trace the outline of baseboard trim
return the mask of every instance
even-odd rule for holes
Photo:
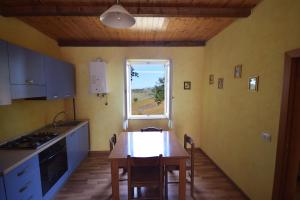
[[[211,161],[224,176],[239,190],[244,197],[246,199],[250,200],[250,199],[242,189],[227,175],[213,160],[200,148],[195,148],[200,151]]]

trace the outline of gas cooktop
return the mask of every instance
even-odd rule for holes
[[[0,146],[0,149],[37,149],[43,144],[49,141],[58,136],[58,133],[46,131],[42,131],[34,133],[24,136],[23,136],[12,141],[5,143]]]

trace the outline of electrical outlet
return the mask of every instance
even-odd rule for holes
[[[263,141],[271,143],[271,134],[264,132],[262,132],[261,135],[261,137]]]

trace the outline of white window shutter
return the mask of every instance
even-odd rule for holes
[[[173,90],[173,68],[172,61],[170,58],[169,63],[169,74],[170,72],[169,77],[169,115],[168,126],[171,130],[173,127],[172,110],[173,94],[172,95]]]
[[[127,65],[127,59],[125,59],[124,72],[125,72],[124,75],[124,106],[125,104],[124,109],[123,124],[123,129],[126,131],[128,127],[128,109],[127,105],[128,107],[127,100],[127,84],[128,84],[127,80],[128,76]]]

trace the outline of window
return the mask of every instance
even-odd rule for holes
[[[126,107],[127,115],[128,119],[161,119],[170,117],[170,94],[171,96],[170,87],[170,60],[127,60],[126,65]]]

